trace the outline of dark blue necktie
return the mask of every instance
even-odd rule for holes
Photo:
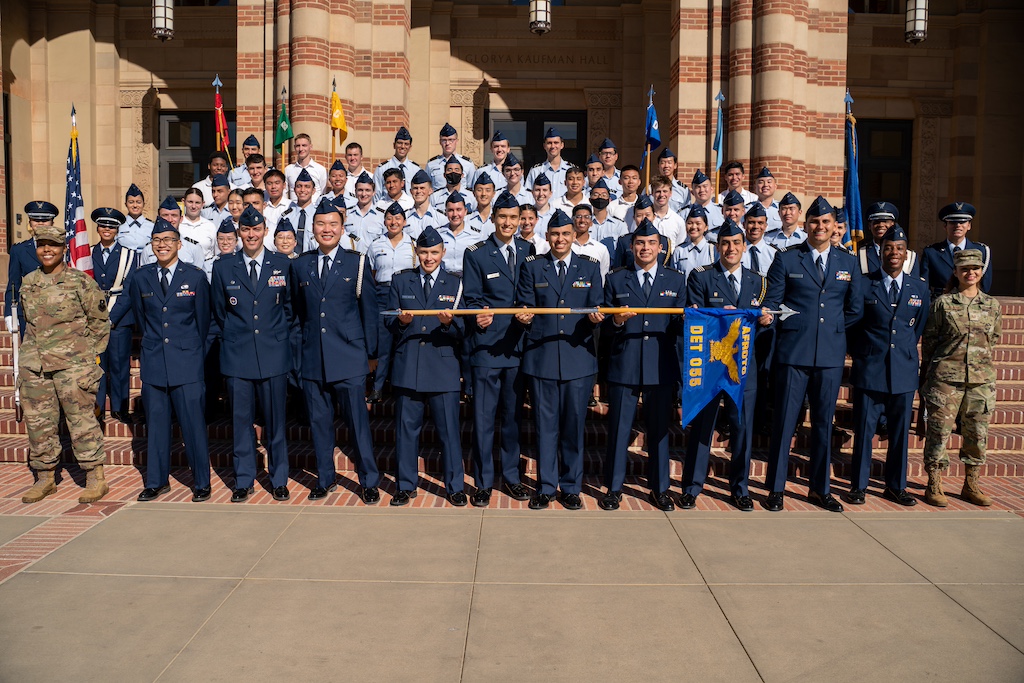
[[[424,278],[423,289],[424,301],[429,304],[431,291],[432,287],[432,274],[426,274]]]
[[[644,280],[642,287],[645,297],[645,298],[649,298],[652,288],[652,283],[651,276],[650,272],[644,272],[643,276]]]
[[[891,283],[889,290],[889,295],[890,303],[894,308],[898,305],[900,289],[897,283],[894,279]]]

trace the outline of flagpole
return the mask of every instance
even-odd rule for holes
[[[331,133],[331,166],[336,159],[336,140],[337,136],[335,130],[332,126],[330,129]],[[336,93],[336,78],[332,78],[332,93]],[[333,111],[330,122],[333,123]],[[333,103],[333,96],[332,101]]]
[[[716,132],[716,140],[719,144],[716,150],[716,163],[715,196],[717,198],[720,191],[720,175],[722,148],[724,141],[722,137],[722,103],[726,97],[721,89],[715,99],[717,103]]]
[[[647,187],[649,192],[650,182],[650,162],[649,157],[651,150],[651,145],[647,143],[646,148],[645,156],[646,176],[646,180],[645,187]]]
[[[220,89],[223,85],[219,77],[219,72],[212,83],[215,89],[215,112],[218,150],[226,153],[228,157],[229,169],[233,169],[234,166],[229,147],[225,140],[226,132],[226,119],[223,113],[223,103],[220,99]],[[217,101],[220,101],[220,108],[217,107]]]

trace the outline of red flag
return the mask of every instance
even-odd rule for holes
[[[228,130],[228,126],[224,112],[223,104],[221,95],[218,89],[215,95],[215,116],[216,128],[218,135],[218,151],[222,151],[227,150],[230,145]]]
[[[67,261],[71,267],[83,271],[92,276],[93,267],[85,218],[81,187],[81,176],[77,128],[74,106],[72,112],[72,128],[66,167],[66,177],[67,183],[65,209],[65,226],[68,244]]]

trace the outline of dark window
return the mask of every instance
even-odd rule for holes
[[[849,0],[849,10],[853,13],[882,14],[897,14],[905,12],[906,0]]]
[[[491,111],[487,113],[488,125],[485,140],[490,140],[495,130],[500,130],[509,141],[511,150],[523,163],[525,173],[533,166],[544,161],[546,156],[543,146],[544,134],[548,128],[555,127],[561,135],[565,144],[561,154],[564,160],[581,167],[589,154],[586,148],[587,122],[586,111],[520,111]],[[491,162],[489,153],[485,153],[485,162]]]
[[[858,140],[860,147],[859,163],[861,199],[862,207],[878,201],[888,201],[894,203],[900,212],[900,224],[906,229],[910,229],[912,154],[913,120],[859,119],[857,123]]]
[[[174,0],[174,5],[180,7],[196,7],[219,6],[231,6],[236,4],[236,0]]]
[[[217,149],[216,130],[213,113],[209,111],[195,112],[178,111],[160,115],[159,180],[160,198],[170,194],[180,199],[186,189],[206,175],[209,154]],[[226,110],[225,115],[228,122],[229,138],[232,143],[230,153],[233,157],[236,146],[234,112]]]

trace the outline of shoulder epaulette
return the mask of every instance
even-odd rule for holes
[[[428,160],[428,163],[442,158],[442,155],[437,155]]]
[[[779,252],[785,252],[787,251],[789,247],[784,246],[780,247],[774,244],[769,244]]]
[[[583,259],[587,260],[596,264],[600,264],[598,260],[590,256],[583,254],[577,254],[577,256]]]
[[[358,256],[361,255],[361,252],[355,250],[344,248],[341,250]]]
[[[485,244],[486,241],[481,241],[467,247],[468,252],[469,251],[475,251]]]
[[[675,272],[678,274],[683,275],[682,271],[679,270],[670,266],[660,266],[663,268],[667,271],[671,272]]]
[[[417,271],[419,269],[415,268],[406,268],[408,269],[403,269],[395,272],[394,275],[398,275],[406,273],[413,273]]]
[[[697,267],[693,269],[695,273],[696,272],[700,272],[702,273],[706,271],[708,267],[703,265]]]
[[[282,216],[289,214],[292,211],[293,207],[288,207],[283,213],[282,211]]]
[[[201,273],[205,273],[202,268],[197,267],[193,264],[182,261],[179,261],[180,264],[192,269]]]
[[[359,241],[360,239],[360,237],[356,235],[348,233],[351,240],[355,241]]]
[[[471,161],[468,157],[460,155],[455,155],[458,157],[466,161]]]
[[[609,272],[614,273],[616,273],[620,271],[627,270],[628,266],[620,266],[614,268]]]
[[[530,262],[534,261],[539,257],[536,255],[529,255],[525,260],[525,262]]]

